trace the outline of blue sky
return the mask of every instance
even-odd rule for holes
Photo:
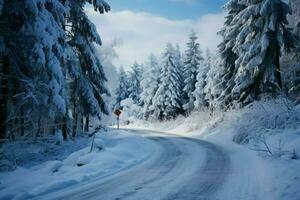
[[[171,19],[196,19],[200,16],[209,13],[216,13],[221,11],[223,6],[226,2],[226,0],[109,0],[108,2],[110,3],[113,11],[130,10],[137,12],[148,12],[156,14]]]
[[[223,25],[225,14],[222,7],[228,0],[105,0],[110,4],[112,9],[109,13],[102,15],[93,11],[90,5],[86,10],[91,20],[95,24],[103,42],[103,46],[113,44],[117,40],[119,45],[115,49],[119,57],[114,61],[117,66],[123,66],[128,69],[135,61],[142,63],[146,61],[150,53],[154,53],[159,58],[167,43],[179,44],[180,48],[184,53],[189,34],[193,29],[199,37],[198,41],[203,51],[209,48],[212,52],[216,52],[217,46],[221,40],[217,33]]]

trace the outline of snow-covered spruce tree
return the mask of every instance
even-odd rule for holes
[[[179,74],[180,90],[181,98],[180,105],[182,105],[183,97],[184,80],[184,67],[183,54],[182,54],[180,49],[179,44],[176,44],[175,49],[175,58],[176,62],[177,70]]]
[[[48,133],[51,125],[54,129],[58,127],[55,124],[59,118],[66,114],[66,94],[64,91],[65,80],[64,79],[64,64],[66,56],[65,52],[66,44],[64,39],[65,35],[63,27],[64,21],[65,7],[57,0],[50,1],[38,0],[26,0],[22,1],[14,0],[8,1],[1,1],[0,28],[2,45],[1,50],[2,69],[1,70],[1,97],[0,101],[1,109],[1,131],[2,137],[17,137],[17,134],[36,137],[41,136]],[[9,136],[4,134],[9,132]]]
[[[296,36],[298,40],[299,43],[300,39],[300,9],[299,5],[300,7],[300,2],[294,0],[292,5],[293,5],[293,15],[295,19],[294,29],[294,33]],[[300,50],[299,45],[297,50],[296,48],[296,58],[298,65],[299,63],[298,67],[300,64]],[[298,68],[299,69],[295,71],[299,71],[297,72],[300,73],[300,69]],[[298,75],[299,77],[300,79],[300,74]]]
[[[129,82],[128,84],[129,78],[125,71],[123,67],[120,67],[118,75],[119,76],[118,83],[118,87],[117,87],[115,95],[116,95],[116,99],[115,108],[120,108],[120,104],[121,102],[129,97],[128,86],[129,88]]]
[[[205,96],[204,102],[206,102],[210,111],[213,112],[217,109],[220,109],[220,105],[219,100],[221,93],[222,95],[223,89],[224,89],[220,83],[221,77],[222,76],[223,64],[219,56],[212,55],[212,59],[211,66],[207,74],[206,80],[206,84],[204,88],[204,92]]]
[[[108,78],[108,81],[106,82],[107,88],[110,91],[111,95],[102,95],[105,102],[108,111],[113,111],[116,107],[116,98],[117,100],[116,92],[118,85],[119,76],[117,75],[119,74],[118,69],[115,65],[113,61],[118,57],[118,55],[115,48],[119,45],[119,41],[117,40],[111,41],[113,42],[103,44],[102,46],[98,46],[96,47],[98,55],[104,70],[105,74]],[[105,124],[109,124],[113,122],[114,120],[114,115],[112,112],[108,112],[110,113],[107,115],[103,113],[101,116],[101,123]]]
[[[289,93],[292,97],[296,99],[297,103],[300,103],[300,47],[299,45],[297,49],[295,49],[294,59],[291,59],[289,56],[288,59],[291,60],[295,61],[295,65],[293,61],[293,68],[292,69],[293,73],[292,75],[293,79],[292,80],[292,85],[290,89],[289,87]],[[299,1],[291,0],[290,3],[292,8],[293,14],[290,18],[291,18],[292,24],[294,31],[293,31],[299,42],[300,40],[300,10],[299,5],[300,7],[300,3]]]
[[[239,0],[230,0],[224,7],[227,13],[226,19],[223,27],[218,34],[223,38],[222,42],[218,46],[218,52],[221,60],[221,64],[222,68],[220,70],[221,78],[219,82],[221,88],[222,86],[223,90],[218,100],[221,107],[225,110],[232,102],[231,91],[234,85],[234,80],[237,69],[235,62],[237,60],[238,56],[233,50],[236,40],[237,35],[240,33],[243,23],[244,22],[239,20],[242,11],[246,8],[245,1]]]
[[[146,63],[144,68],[143,77],[141,83],[142,92],[140,96],[141,96],[141,101],[143,105],[143,118],[147,120],[149,119],[149,118],[153,113],[155,108],[153,106],[153,99],[155,95],[158,88],[159,82],[160,69],[159,66],[157,58],[152,54],[151,54],[148,59],[147,63]]]
[[[160,82],[158,89],[153,99],[153,106],[155,109],[153,115],[152,115],[154,119],[163,120],[168,120],[173,118],[177,116],[181,108],[180,103],[180,80],[180,75],[177,68],[176,63],[175,52],[174,48],[172,44],[168,44],[164,53],[163,54],[163,58],[161,67]]]
[[[92,4],[95,10],[102,14],[110,10],[110,6],[105,2],[101,0],[65,0],[65,4],[68,8],[69,12],[67,14],[67,27],[66,31],[68,32],[69,39],[68,43],[73,49],[79,61],[77,66],[70,69],[69,72],[72,79],[72,92],[71,90],[72,97],[74,126],[73,131],[73,136],[77,134],[78,132],[83,130],[83,117],[85,117],[87,123],[89,123],[89,116],[96,116],[100,118],[101,113],[108,113],[102,95],[105,94],[110,95],[105,85],[106,79],[102,66],[95,50],[94,43],[100,45],[101,45],[101,40],[98,34],[95,26],[88,18],[83,9],[86,4],[88,3]]]
[[[299,45],[297,52],[296,58],[297,60],[297,64],[295,68],[295,76],[294,85],[296,92],[297,90],[298,95],[296,97],[299,104],[300,102],[300,47]],[[300,40],[300,7],[297,13],[298,19],[295,30],[295,33],[298,39],[299,42]],[[298,5],[300,4],[299,2]]]
[[[290,11],[289,6],[281,0],[259,0],[255,1],[248,1],[247,9],[246,7],[239,16],[238,24],[241,20],[242,28],[237,36],[234,51],[238,56],[236,63],[238,67],[232,92],[233,92],[233,98],[237,100],[239,105],[242,106],[260,98],[261,94],[269,93],[275,95],[282,90],[282,85],[280,63],[279,61],[282,49],[288,50],[294,47],[294,37],[290,30],[287,27],[287,22],[286,18]]]
[[[206,55],[203,62],[201,62],[199,67],[197,71],[197,74],[195,88],[194,92],[192,93],[195,99],[194,103],[194,107],[198,110],[204,110],[208,107],[208,103],[206,97],[205,88],[207,84],[207,76],[209,71],[212,67],[212,56],[209,50],[207,48]]]
[[[128,94],[129,92],[129,98],[131,98],[136,105],[140,105],[141,101],[140,100],[140,96],[142,91],[141,90],[141,83],[143,71],[142,65],[140,65],[136,62],[135,62],[132,67],[130,74],[129,83]]]
[[[184,102],[183,109],[188,113],[190,113],[194,108],[195,97],[193,94],[196,88],[197,76],[197,72],[201,73],[201,66],[200,66],[203,61],[202,52],[200,48],[200,44],[197,41],[198,37],[194,31],[192,31],[189,37],[189,41],[187,44],[187,49],[185,53],[185,57],[183,74],[184,80],[184,86],[183,90],[184,96],[183,104]]]

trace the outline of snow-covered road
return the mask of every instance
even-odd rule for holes
[[[214,195],[218,189],[224,182],[229,172],[229,158],[221,148],[211,143],[200,140],[165,134],[160,132],[148,131],[144,130],[140,130],[135,132],[155,142],[157,146],[154,151],[151,157],[144,162],[136,166],[101,180],[71,188],[54,192],[42,197],[42,199],[86,199],[107,200],[122,199],[151,200],[167,199],[174,200],[215,199]]]

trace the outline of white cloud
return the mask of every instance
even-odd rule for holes
[[[189,5],[193,5],[191,4],[195,3],[195,0],[170,0],[168,1],[177,2],[181,2],[185,3]]]
[[[183,50],[188,39],[188,35],[192,29],[197,32],[202,49],[208,48],[215,51],[220,39],[217,33],[220,29],[224,20],[224,13],[213,14],[209,14],[202,16],[197,20],[171,20],[163,17],[148,13],[127,11],[113,12],[104,15],[100,15],[91,10],[88,10],[88,14],[90,18],[96,26],[102,38],[104,43],[110,42],[117,38],[123,41],[121,46],[117,47],[116,51],[119,55],[119,58],[116,64],[125,66],[126,67],[130,66],[136,60],[139,62],[143,62],[148,56],[152,52],[159,56],[164,49],[167,42],[178,43]]]

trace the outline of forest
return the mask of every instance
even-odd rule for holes
[[[300,59],[299,48],[300,18],[299,3],[291,0],[291,6],[281,1],[245,1],[231,0],[224,6],[227,14],[223,28],[218,32],[223,41],[219,44],[217,53],[211,53],[208,49],[203,52],[201,45],[197,41],[197,34],[193,31],[189,34],[185,52],[181,52],[178,45],[168,44],[159,59],[150,54],[148,61],[141,64],[135,63],[129,72],[125,72],[121,67],[119,71],[119,85],[116,92],[116,107],[134,104],[139,107],[133,114],[139,119],[152,120],[167,120],[174,119],[179,115],[187,116],[193,111],[207,111],[212,113],[216,110],[225,111],[242,108],[256,101],[276,98],[280,96],[291,100],[296,106],[299,102],[300,76]]]

